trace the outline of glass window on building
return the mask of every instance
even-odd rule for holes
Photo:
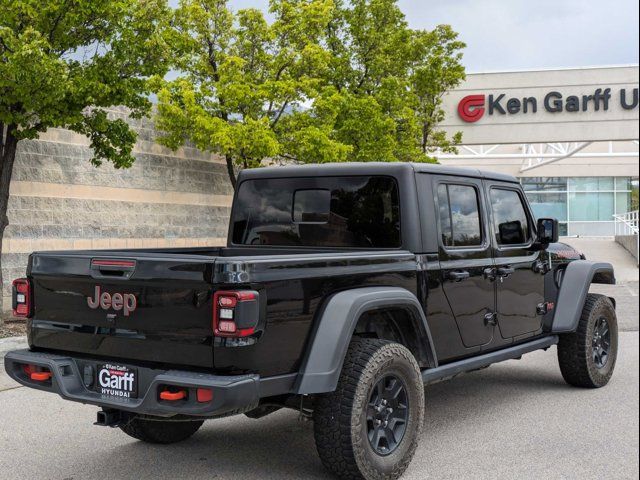
[[[568,179],[568,191],[614,191],[614,177],[574,177]]]
[[[615,213],[619,214],[628,212],[635,209],[632,206],[632,197],[631,192],[617,192],[616,195],[616,211]]]
[[[616,190],[621,191],[628,191],[632,189],[632,179],[629,177],[616,177],[615,181],[616,189]]]
[[[522,178],[521,182],[525,191],[535,191],[550,192],[554,191],[565,192],[567,191],[567,177],[532,177],[530,178]]]
[[[556,218],[560,221],[563,222],[567,220],[567,197],[566,192],[562,193],[557,193],[527,192],[527,196],[536,218]]]
[[[536,218],[548,217],[557,218],[560,223],[560,235],[605,236],[615,235],[615,222],[613,215],[638,209],[638,179],[630,177],[532,177],[520,179]]]
[[[584,192],[586,193],[572,193],[569,193],[569,221],[613,221],[614,207],[614,193]]]

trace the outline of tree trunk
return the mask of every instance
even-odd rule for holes
[[[429,132],[428,126],[426,122],[424,122],[422,128],[422,134],[421,147],[422,153],[426,155],[427,151],[428,140]]]
[[[236,174],[235,174],[233,158],[229,155],[226,155],[225,158],[227,167],[227,171],[232,185],[235,191],[236,185]]]
[[[1,255],[2,253],[2,243],[5,230],[8,224],[7,210],[9,198],[9,191],[12,173],[17,147],[18,140],[15,136],[16,127],[13,125],[6,126],[0,123],[0,315],[3,311],[3,286],[2,263]]]

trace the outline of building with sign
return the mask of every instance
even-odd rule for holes
[[[613,236],[621,221],[638,209],[639,131],[639,67],[625,66],[469,74],[464,84],[447,95],[444,102],[446,118],[441,127],[449,133],[462,131],[463,143],[457,154],[437,154],[441,164],[482,168],[511,174],[519,178],[527,192],[536,215],[558,217],[563,235],[596,236]]]

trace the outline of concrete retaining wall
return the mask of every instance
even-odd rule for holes
[[[638,244],[638,235],[620,235],[615,237],[615,240],[633,255],[636,260],[636,264],[638,264],[639,257]]]

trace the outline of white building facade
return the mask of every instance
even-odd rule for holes
[[[627,66],[512,72],[469,74],[464,84],[446,96],[444,104],[446,118],[441,127],[449,133],[463,131],[463,144],[456,155],[437,153],[441,164],[487,169],[512,174],[520,179],[537,216],[557,217],[561,224],[561,234],[572,236],[613,236],[623,215],[638,209],[639,144],[639,108],[638,89],[639,70],[636,66]]]

